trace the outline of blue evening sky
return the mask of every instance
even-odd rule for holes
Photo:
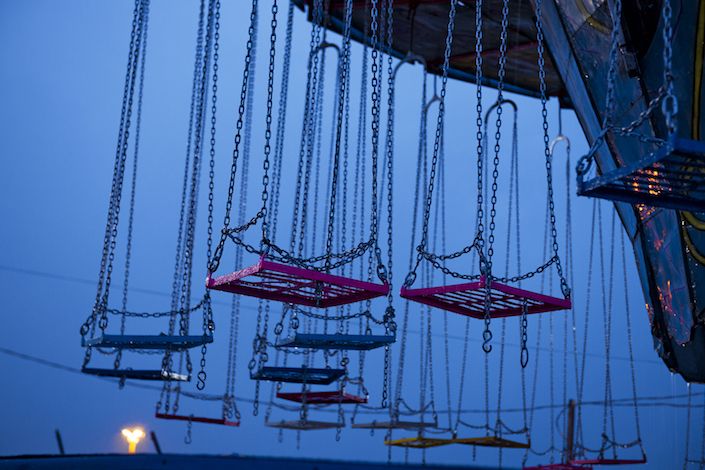
[[[92,307],[113,162],[132,9],[132,1],[52,0],[0,1],[0,162],[0,263],[1,347],[78,368],[83,357],[78,328]],[[162,422],[153,418],[158,392],[128,387],[18,359],[0,354],[1,455],[56,452],[53,429],[60,429],[69,453],[122,452],[126,447],[118,433],[124,425],[138,424],[157,432],[165,452],[271,455],[385,461],[384,433],[345,428],[338,443],[333,430],[302,433],[299,447],[294,432],[285,432],[280,443],[277,430],[263,426],[263,413],[254,418],[251,403],[239,402],[243,423],[238,429],[194,424],[192,445],[184,444],[185,423]],[[156,312],[168,308],[181,176],[185,147],[198,4],[195,0],[154,0],[151,9],[131,284],[130,309]],[[475,190],[474,85],[449,81],[446,126],[448,248],[453,251],[470,242],[474,228]],[[418,136],[421,81],[421,67],[406,65],[397,79],[395,154],[395,289],[406,274]],[[222,7],[220,89],[218,100],[216,187],[216,230],[222,218],[248,23],[249,2],[224,0]],[[522,267],[525,271],[541,264],[546,188],[539,101],[514,95],[519,107],[519,141]],[[688,391],[681,377],[670,374],[654,352],[641,290],[628,246],[627,265],[639,396],[680,395]],[[310,25],[302,12],[296,10],[289,107],[282,182],[281,239],[287,239],[303,104]],[[530,393],[538,357],[537,406],[563,402],[564,320],[569,311],[543,318],[541,353],[534,350],[539,325],[537,317],[529,319],[531,362],[526,374]],[[645,468],[661,469],[682,466],[686,416],[684,408],[641,407],[641,430],[650,463]],[[433,368],[437,409],[447,409],[445,369],[449,369],[453,407],[457,403],[465,319],[448,313],[448,359],[445,354],[443,313],[433,312]],[[575,258],[574,291],[579,343],[584,331],[592,201],[577,198],[571,191]],[[598,258],[595,254],[584,401],[603,401],[605,356]],[[612,360],[614,399],[630,398],[631,388],[619,242],[616,238]],[[258,201],[264,129],[264,101],[269,2],[263,1],[261,10],[249,201]],[[481,322],[472,322],[463,401],[464,423],[484,423],[483,399],[484,362],[481,347]],[[222,393],[225,376],[230,296],[215,293],[216,340],[208,353],[208,393]],[[241,314],[237,369],[237,397],[253,398],[254,386],[247,376],[257,303],[245,299]],[[503,408],[521,408],[517,319],[507,323]],[[402,396],[414,407],[419,404],[419,309],[412,307]],[[427,462],[455,464],[497,463],[498,450],[450,446],[426,451]],[[510,119],[505,115],[498,221],[497,265],[504,267]],[[551,432],[551,420],[563,418],[545,409],[536,411],[531,440],[537,452],[563,443],[558,428]],[[555,176],[560,237],[564,245],[566,180],[563,148],[557,151]],[[374,351],[367,356],[366,377],[371,404],[379,406],[383,354]],[[585,444],[599,448],[603,408],[595,405],[583,408]],[[573,144],[572,164],[588,148],[575,115],[564,111],[563,130]],[[616,438],[624,443],[636,437],[631,407],[616,407]],[[490,360],[491,408],[496,408],[501,322],[493,322],[495,349]],[[193,296],[200,296],[205,268],[204,219],[200,217]],[[351,115],[357,121],[361,47],[354,45]],[[182,411],[218,416],[218,403],[182,400]],[[611,206],[602,204],[606,264],[609,252]],[[422,451],[393,449],[392,460],[421,461]],[[158,357],[133,355],[125,360],[135,367],[157,365]],[[567,362],[567,396],[576,397],[572,354]],[[508,450],[501,456],[505,465],[520,466],[523,451]],[[523,413],[510,411],[502,415],[509,428],[521,427]],[[557,101],[549,101],[550,136],[557,134]],[[279,35],[283,39],[287,2],[281,1]],[[272,419],[296,419],[298,415],[275,408]],[[692,427],[693,447],[698,453],[702,430]],[[312,412],[312,419],[335,419],[335,412]],[[484,105],[492,104],[497,92],[486,89]],[[460,438],[484,432],[465,427]],[[117,303],[121,286],[118,273],[113,299]],[[696,408],[693,422],[702,421],[702,408]],[[509,271],[516,270],[516,254],[511,254]],[[283,42],[278,49],[277,66],[280,71]],[[395,370],[400,344],[393,347]],[[143,332],[137,320],[127,326]],[[539,280],[524,286],[539,289]],[[554,350],[551,378],[550,348]],[[395,432],[395,438],[413,434]],[[383,301],[373,303],[381,312]],[[534,454],[528,462],[541,462]],[[328,74],[328,91],[334,78]]]

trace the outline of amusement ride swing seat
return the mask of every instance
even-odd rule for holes
[[[406,421],[394,419],[390,421],[374,421],[367,423],[354,423],[350,426],[355,429],[392,429],[415,430],[429,428],[436,428],[438,424],[436,421],[432,422],[416,421]]]
[[[359,244],[353,256],[336,254],[332,252],[335,213],[334,206],[329,212],[325,255],[305,260],[294,259],[271,242],[266,242],[268,228],[266,202],[253,221],[262,218],[262,244],[269,243],[269,247],[277,253],[278,263],[267,258],[267,251],[253,249],[247,250],[261,254],[258,263],[230,274],[215,277],[211,276],[219,264],[223,244],[228,236],[239,244],[245,243],[232,235],[248,228],[252,222],[243,227],[228,230],[229,214],[227,214],[222,237],[206,280],[206,287],[210,289],[292,304],[318,308],[329,308],[368,300],[388,295],[390,288],[386,280],[381,284],[360,280],[330,273],[331,267],[340,267],[350,263],[371,247],[371,242]],[[341,80],[341,88],[336,97],[338,101],[335,146],[335,163],[333,171],[331,198],[334,203],[337,189],[338,159],[341,153],[342,119],[346,80]],[[343,72],[346,68],[340,65],[341,53],[339,47],[331,43],[323,42],[311,50],[311,56],[316,57],[318,52],[333,47],[338,53],[339,60],[338,73]],[[235,173],[231,174],[228,205],[231,204]],[[266,175],[264,179],[263,194],[267,194],[269,179]],[[311,266],[312,262],[325,260],[324,266],[317,268]],[[269,165],[269,153],[267,150],[264,163],[265,173]],[[337,265],[331,266],[331,259],[342,258]],[[370,238],[374,239],[374,232]],[[269,112],[271,118],[271,106]]]
[[[384,444],[388,446],[392,446],[408,448],[423,449],[442,446],[449,444],[448,439],[434,438],[430,438],[422,436],[416,436],[418,437],[413,437],[390,440],[385,440]]]
[[[320,308],[328,308],[367,300],[387,295],[390,285],[362,281],[319,271],[270,261],[262,256],[257,264],[232,273],[214,278],[208,275],[206,287],[210,289],[250,296],[263,299]]]
[[[172,309],[168,312],[129,312],[127,308],[132,250],[141,121],[149,13],[149,0],[141,0],[135,5],[126,80],[124,90],[121,123],[109,205],[97,297],[91,315],[81,327],[82,346],[87,349],[82,369],[83,373],[104,377],[115,377],[123,381],[128,379],[164,381],[166,387],[170,381],[185,382],[191,380],[191,365],[187,349],[201,347],[202,367],[198,374],[199,384],[203,383],[206,348],[213,341],[214,326],[210,301],[208,295],[195,307],[185,307],[191,298],[192,257],[185,255],[193,252],[196,217],[195,210],[200,167],[195,162],[190,166],[191,138],[187,154],[181,202],[175,273],[172,288]],[[122,303],[121,309],[108,308],[111,281],[113,274],[125,174],[133,101],[137,93],[137,108],[128,213]],[[167,316],[171,319],[168,332],[157,335],[125,335],[126,317],[158,318]],[[165,351],[165,359],[159,369],[137,369],[121,366],[123,351]],[[89,367],[93,349],[104,354],[116,353],[113,368]],[[190,314],[203,308],[203,335],[188,335]],[[196,71],[207,66],[207,61],[202,64],[197,60],[194,72],[193,93],[191,103],[191,116],[197,104],[196,92],[199,85],[205,90],[205,83],[197,79]],[[181,364],[177,370],[168,359],[172,353],[185,353],[188,374],[181,374]],[[120,334],[105,334],[108,327],[108,313],[121,315]],[[202,134],[203,119],[196,120],[192,117],[190,133]],[[174,335],[176,314],[181,315],[180,334]],[[193,146],[194,153],[198,155],[200,144]],[[201,23],[198,36],[202,38],[203,28]],[[201,0],[201,14],[206,6]],[[205,105],[203,101],[198,104],[202,110]],[[207,41],[205,46],[210,47],[212,42]],[[96,337],[96,319],[99,330]],[[115,350],[108,353],[105,349]]]
[[[589,465],[580,465],[568,463],[555,463],[551,464],[526,467],[521,470],[592,470],[593,467]]]
[[[155,418],[167,420],[172,420],[192,422],[221,425],[233,427],[240,427],[240,420],[235,421],[224,418],[217,418],[203,417],[191,415],[182,415],[166,413],[156,412],[155,414]]]
[[[453,272],[440,264],[446,260],[455,258],[469,251],[473,248],[480,249],[476,244],[477,240],[471,246],[451,255],[434,255],[425,251],[429,212],[433,194],[429,191],[427,198],[424,219],[424,235],[418,248],[418,264],[423,258],[452,276],[472,281],[459,284],[412,288],[415,277],[416,268],[412,269],[400,291],[400,296],[406,299],[440,309],[479,319],[512,317],[570,309],[572,304],[565,284],[563,298],[541,294],[505,284],[505,279],[483,274],[476,276],[468,276]],[[500,97],[486,112],[484,119],[484,135],[487,136],[487,124],[490,113],[497,108],[498,116],[503,105],[512,106],[514,113],[513,155],[518,151],[516,122],[518,109],[515,102]],[[541,272],[554,262],[558,264],[559,274],[561,269],[558,254],[554,252],[554,257],[536,272]],[[550,165],[547,163],[549,196],[552,199],[552,178],[550,174]],[[498,160],[496,155],[493,179],[493,192],[496,192],[496,179]],[[432,186],[436,158],[435,154],[428,187]],[[492,229],[494,222],[494,216],[490,220],[490,247],[493,237]],[[506,279],[511,282],[522,277]],[[477,174],[481,185],[482,175]],[[497,143],[494,150],[499,148]]]
[[[299,420],[293,420],[285,421],[287,420],[265,422],[265,425],[269,427],[280,429],[295,430],[299,431],[316,430],[337,429],[343,426],[337,422],[331,422],[317,421],[305,419],[301,419]]]
[[[602,466],[631,465],[643,464],[647,463],[647,459],[644,454],[641,459],[630,459],[608,458],[600,457],[592,459],[585,459],[573,460],[569,463],[572,465],[578,466],[581,468],[586,468],[583,466]]]
[[[612,395],[611,347],[612,329],[613,294],[615,284],[613,263],[610,261],[609,268],[605,267],[600,253],[600,263],[603,271],[600,277],[601,292],[607,296],[604,305],[605,365],[605,397],[603,421],[602,443],[595,457],[586,457],[583,452],[581,458],[568,460],[570,464],[581,466],[603,466],[636,465],[647,463],[647,457],[642,442],[638,410],[637,391],[632,343],[632,333],[626,260],[625,237],[622,233],[621,240],[621,262],[623,282],[624,304],[628,342],[629,358],[636,435],[636,439],[630,443],[618,443],[608,436],[607,422],[610,417],[614,421],[614,405],[611,399]],[[614,238],[617,231],[616,224],[616,210],[612,211],[610,243],[608,255],[611,260],[616,258]],[[629,448],[637,446],[641,452],[641,458],[626,458],[618,456],[617,448]],[[603,236],[602,231],[602,216],[599,210],[599,204],[595,200],[595,206],[597,210],[598,223],[596,229],[599,234],[600,246],[601,251],[606,251],[602,245]],[[605,455],[611,447],[611,458]],[[595,229],[591,237],[595,238]],[[586,323],[590,320],[586,315]]]
[[[488,287],[485,276],[481,276],[479,281],[452,285],[421,288],[413,288],[402,287],[400,294],[403,298],[444,310],[479,319],[485,318],[485,295]],[[533,292],[503,284],[493,280],[489,285],[491,302],[490,309],[492,319],[522,315],[525,305],[527,314],[542,313],[568,309],[572,306],[570,299],[554,297]]]
[[[490,436],[465,438],[456,438],[448,439],[448,444],[459,444],[484,447],[507,448],[518,448],[527,449],[531,447],[530,441],[522,442],[514,441],[497,436],[488,435]]]
[[[125,369],[82,367],[81,372],[90,375],[118,378],[122,380],[127,379],[147,380],[158,381],[174,381],[185,382],[190,381],[190,375],[181,374],[176,372],[162,369],[133,369],[129,368]]]
[[[294,333],[294,335],[277,342],[276,346],[279,348],[302,348],[324,350],[352,350],[365,351],[380,348],[392,344],[396,339],[394,335],[379,335],[365,334],[361,335],[347,334],[336,334]]]
[[[260,380],[289,383],[297,383],[319,385],[328,385],[344,376],[346,371],[344,369],[300,367],[291,367],[263,366],[256,371],[251,373],[250,377],[254,380]]]
[[[578,195],[664,208],[699,212],[705,210],[705,141],[677,138],[675,118],[678,107],[677,99],[674,93],[674,77],[672,71],[672,44],[673,40],[672,9],[668,2],[663,2],[661,18],[662,24],[664,79],[658,95],[648,103],[648,107],[635,121],[624,127],[613,126],[613,119],[619,111],[615,109],[615,94],[619,44],[621,34],[622,10],[621,3],[613,5],[610,9],[613,27],[611,35],[610,61],[607,77],[606,111],[603,119],[602,132],[592,145],[590,151],[578,164]],[[636,137],[644,143],[655,143],[659,148],[649,153],[644,149],[645,157],[586,180],[587,175],[598,147],[604,143],[607,133],[622,137]],[[666,132],[666,139],[657,138],[653,135],[642,136],[637,131],[646,120],[655,120],[654,113],[660,101]]]
[[[304,403],[314,405],[339,404],[366,404],[369,398],[347,393],[342,390],[336,390],[334,391],[324,391],[314,392],[310,391],[298,392],[277,392],[276,397],[281,399],[299,403]]]
[[[638,161],[610,171],[586,181],[582,172],[578,176],[578,194],[582,196],[595,197],[615,201],[699,212],[705,211],[705,142],[672,136],[655,151]]]
[[[82,339],[82,346],[86,347],[109,348],[129,350],[152,350],[175,351],[182,351],[212,343],[213,341],[213,336],[209,334],[199,335],[169,335],[162,333],[158,335],[112,335],[104,334],[99,337],[88,339]]]

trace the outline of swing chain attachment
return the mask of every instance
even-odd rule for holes
[[[184,438],[184,443],[188,445],[192,444],[192,429],[193,415],[191,414],[188,419],[187,425],[186,434]]]
[[[527,317],[528,309],[528,305],[526,299],[525,299],[522,306],[521,325],[521,343],[520,362],[522,369],[526,368],[528,364],[529,360],[529,351],[527,345],[528,336],[527,332],[528,326],[528,321]]]

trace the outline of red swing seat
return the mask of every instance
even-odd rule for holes
[[[460,284],[413,289],[402,287],[400,295],[404,298],[440,309],[479,319],[484,319],[486,279],[484,275],[478,281]],[[525,305],[527,314],[541,313],[569,309],[571,308],[571,300],[544,295],[492,281],[491,286],[490,318],[497,318],[521,316]]]
[[[206,288],[237,294],[311,307],[328,308],[367,300],[387,295],[389,291],[389,285],[372,283],[321,272],[314,270],[270,261],[261,256],[257,264],[226,275],[213,278],[209,272],[206,283]]]
[[[343,391],[337,390],[335,391],[305,392],[297,392],[289,393],[279,392],[276,394],[277,398],[299,403],[305,403],[314,405],[337,404],[364,404],[368,402],[367,397],[363,397],[347,393]]]
[[[159,419],[170,420],[184,421],[201,423],[222,425],[227,426],[236,427],[240,427],[240,421],[232,421],[225,418],[215,418],[186,415],[181,415],[156,412],[155,417]]]

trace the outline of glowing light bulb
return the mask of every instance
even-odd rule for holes
[[[126,428],[122,429],[121,433],[128,443],[128,453],[132,454],[136,453],[136,446],[146,435],[142,428],[137,427],[137,428],[130,429]]]

